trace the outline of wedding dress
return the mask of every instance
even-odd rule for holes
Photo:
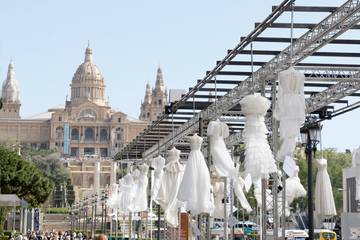
[[[229,136],[229,130],[228,126],[224,123],[217,120],[216,121],[212,121],[208,124],[207,133],[208,138],[209,136],[210,146],[210,151],[216,172],[218,177],[227,177],[234,178],[238,176],[237,171],[235,167],[234,168],[234,163],[225,144],[224,139]]]
[[[264,116],[269,108],[270,106],[270,101],[264,97],[257,95],[248,95],[240,101],[242,112],[246,117],[246,121],[244,131],[243,133],[245,145],[245,171],[250,174],[252,178],[252,183],[264,178],[269,179],[269,174],[277,171],[274,158],[266,136],[267,130],[264,121]]]
[[[286,179],[286,188],[285,192],[286,196],[286,201],[285,205],[286,209],[286,216],[289,216],[290,214],[289,206],[290,206],[295,199],[301,197],[305,197],[307,192],[306,191],[302,184],[301,185],[300,179],[298,176],[299,168],[300,167],[296,166],[295,171],[295,173],[293,177],[290,177]]]
[[[161,180],[163,173],[163,169],[165,164],[165,160],[163,157],[159,156],[157,157],[152,159],[150,164],[151,166],[154,170],[154,176],[151,191],[151,195],[152,199],[156,202],[156,198],[160,187]]]
[[[129,172],[128,174],[124,176],[122,183],[119,189],[119,212],[125,214],[129,213],[134,211],[134,204],[133,200],[135,195],[135,189],[134,184],[133,177]]]
[[[184,171],[184,166],[179,162],[180,156],[180,151],[174,147],[168,151],[168,156],[167,158],[168,162],[164,169],[164,172],[162,177],[160,186],[158,194],[156,200],[165,211],[164,215],[167,222],[170,226],[174,227],[178,227],[178,210],[181,206],[180,202],[177,200],[177,196],[180,184],[181,183]]]
[[[228,177],[233,180],[234,186],[234,192],[238,198],[241,205],[244,208],[248,211],[251,211],[251,207],[246,198],[244,192],[243,194],[244,182],[240,175],[239,177],[238,170],[235,168],[234,163],[228,150],[223,139],[229,136],[229,129],[226,124],[216,120],[209,123],[207,130],[207,136],[209,137],[210,145],[210,153],[212,157],[217,175],[219,177]]]
[[[196,215],[202,213],[207,213],[211,214],[214,210],[214,206],[212,202],[211,189],[210,174],[203,155],[200,150],[203,139],[196,134],[194,134],[190,139],[190,151],[184,173],[177,197],[181,202],[186,202],[186,210],[191,212],[192,215]]]
[[[315,193],[315,210],[316,216],[320,217],[328,217],[336,215],[336,209],[333,195],[331,182],[327,171],[327,160],[323,158],[316,160],[317,164],[318,170],[316,178]]]
[[[117,208],[118,192],[118,184],[115,183],[111,185],[111,189],[109,198],[108,198],[106,203],[108,207],[114,210]]]
[[[136,174],[133,179],[137,178],[136,185],[136,191],[134,201],[134,212],[140,212],[148,210],[147,203],[148,203],[147,198],[147,193],[148,179],[147,175],[149,167],[145,164],[139,166],[139,170],[135,170],[133,174]]]
[[[274,113],[274,117],[279,121],[279,128],[281,144],[278,152],[277,159],[284,159],[286,155],[292,156],[296,146],[296,139],[300,134],[300,129],[305,120],[305,107],[304,84],[305,78],[304,74],[296,70],[291,66],[288,70],[283,71],[278,74],[279,83],[277,99],[276,105]]]

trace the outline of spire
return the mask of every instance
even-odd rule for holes
[[[8,66],[7,78],[6,79],[2,86],[2,97],[4,101],[9,102],[20,102],[20,96],[18,84],[16,79],[15,78],[15,74],[14,67],[12,61],[11,61]]]
[[[144,99],[144,103],[146,104],[150,104],[151,102],[151,100],[152,90],[150,85],[149,82],[147,82],[146,87],[145,95]]]
[[[164,90],[164,86],[163,75],[160,65],[157,70],[156,82],[155,89],[159,90],[158,89],[165,91]]]
[[[92,49],[90,47],[90,43],[88,40],[88,45],[86,49],[85,56],[85,62],[89,62],[87,61],[92,62],[93,60],[92,53]]]

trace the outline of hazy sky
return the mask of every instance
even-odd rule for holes
[[[223,1],[207,0],[183,0],[179,1],[157,0],[135,0],[131,1],[111,0],[102,1],[88,0],[65,0],[57,1],[46,0],[26,1],[14,0],[0,2],[0,79],[5,80],[9,58],[13,58],[17,78],[20,84],[22,104],[21,112],[22,118],[46,111],[50,108],[64,103],[66,95],[70,95],[70,85],[72,77],[78,66],[83,60],[88,39],[94,53],[94,60],[104,76],[106,83],[106,92],[113,107],[137,118],[147,81],[154,85],[157,65],[161,64],[164,73],[165,83],[168,88],[181,88],[186,89],[194,85],[196,80],[204,76],[206,70],[210,70],[216,62],[225,56],[227,49],[233,48],[238,42],[240,37],[249,33],[254,27],[254,22],[262,21],[270,12],[271,6],[281,2],[277,0],[227,0]],[[324,146],[342,149],[348,148],[352,149],[360,145],[358,138],[360,134],[360,109],[325,123],[323,134]],[[331,0],[325,3],[329,5],[338,5],[344,1]],[[299,2],[314,2],[309,0]]]

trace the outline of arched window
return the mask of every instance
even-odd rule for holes
[[[79,140],[79,130],[76,128],[72,128],[71,133],[71,139],[74,140]]]
[[[100,141],[107,141],[108,139],[108,133],[107,129],[103,128],[100,130]]]
[[[85,140],[95,140],[95,136],[94,129],[89,127],[85,129]]]
[[[63,139],[64,137],[64,129],[61,127],[57,127],[56,130],[56,139],[59,140]]]

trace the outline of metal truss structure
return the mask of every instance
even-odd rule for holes
[[[247,37],[242,37],[239,44],[229,51],[223,60],[217,62],[216,66],[201,79],[178,101],[170,104],[161,116],[115,156],[115,160],[130,159],[141,159],[145,161],[167,150],[173,144],[185,154],[189,151],[189,145],[186,137],[195,132],[199,131],[203,133],[209,120],[220,119],[228,124],[231,134],[225,141],[230,148],[242,142],[242,131],[245,119],[241,112],[240,100],[245,96],[255,92],[259,92],[275,102],[276,97],[277,73],[293,66],[304,73],[306,77],[305,87],[306,103],[306,112],[317,116],[320,120],[327,119],[337,115],[360,107],[360,101],[353,100],[360,96],[360,64],[353,64],[351,60],[360,57],[360,52],[326,51],[318,51],[329,44],[338,50],[345,46],[359,46],[360,38],[340,38],[340,35],[349,30],[357,32],[360,28],[360,0],[348,0],[339,7],[307,6],[293,6],[295,0],[285,0],[278,6],[274,6],[272,12],[263,22],[255,24],[255,28]],[[290,11],[294,12],[328,14],[320,23],[303,23],[299,22],[291,23],[275,22],[282,16]],[[273,201],[268,203],[272,209],[284,208],[282,203],[278,201],[277,188],[280,182],[285,183],[284,178],[274,174],[272,183],[267,187],[272,189]],[[277,37],[270,37],[265,34],[273,28],[288,30],[292,27],[304,31],[293,38]],[[270,110],[266,120],[273,136],[274,152],[276,148],[277,127]],[[285,224],[280,224],[280,215],[285,212],[281,209],[271,211],[274,218],[274,236],[278,236],[277,229]],[[264,43],[279,44],[281,49],[274,47],[270,51]],[[266,226],[266,217],[263,217],[263,226]],[[325,61],[316,61],[315,58],[323,58]],[[266,239],[266,231],[263,231],[263,239]],[[257,44],[257,49],[253,49],[253,45]],[[254,60],[254,56],[263,58]],[[284,49],[283,44],[289,44]],[[267,195],[263,189],[263,196]]]

